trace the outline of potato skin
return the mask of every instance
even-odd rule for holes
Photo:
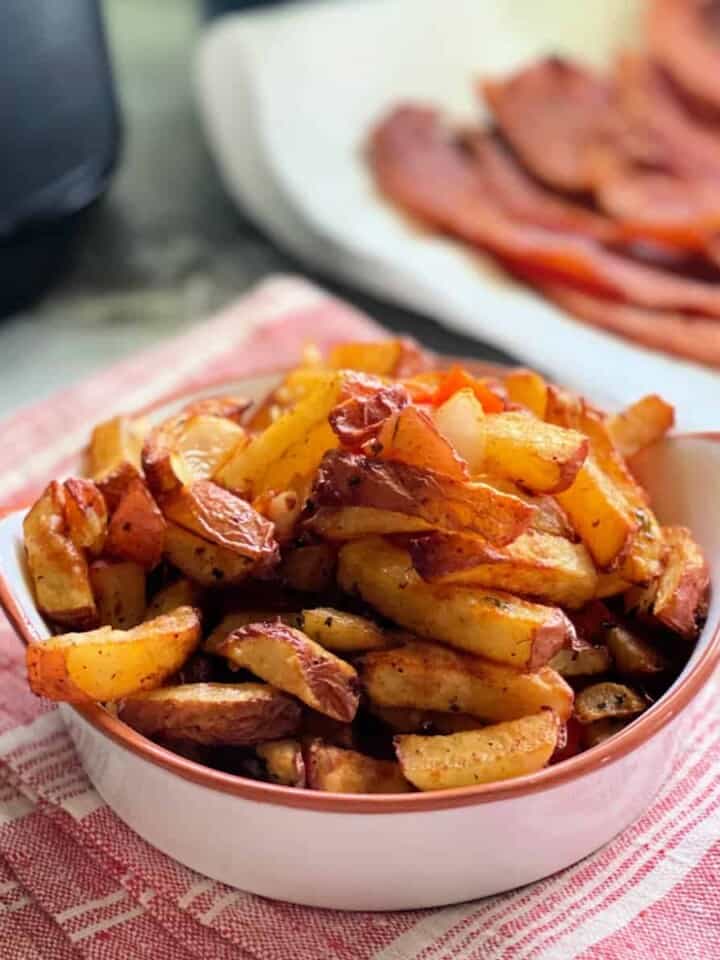
[[[705,605],[709,583],[709,568],[701,550],[688,529],[681,527],[663,527],[663,537],[669,548],[668,562],[659,582],[652,610],[659,621],[672,630],[691,640],[698,635],[700,623],[705,613]]]
[[[509,779],[535,772],[547,765],[557,745],[559,730],[557,719],[552,712],[546,710],[534,715],[486,727],[480,730],[462,732],[446,736],[428,737],[412,735],[399,735],[394,738],[395,749],[404,776],[417,788],[424,791],[469,786]]]
[[[268,685],[255,683],[228,684],[218,683],[190,683],[175,687],[167,687],[126,698],[119,710],[119,717],[130,726],[149,737],[161,735],[188,740],[207,745],[225,745],[244,746],[287,735],[295,731],[300,720],[301,708],[297,702]]]
[[[307,745],[304,752],[307,775],[307,785],[310,789],[337,793],[368,794],[409,792],[412,788],[403,775],[398,764],[393,761],[378,760],[353,750],[349,750],[315,740]]]
[[[354,668],[325,649],[298,630],[277,620],[249,624],[234,631],[216,647],[216,653],[227,658],[231,664],[248,669],[269,683],[296,696],[313,709],[341,721],[349,721],[354,718],[359,702],[357,674]]]
[[[237,583],[247,578],[252,573],[253,567],[252,559],[211,543],[175,524],[170,523],[166,526],[164,549],[165,557],[179,570],[192,580],[205,587],[222,587]]]
[[[166,524],[160,511],[147,486],[141,477],[130,479],[126,490],[111,517],[106,538],[104,552],[109,558],[132,561],[139,564],[147,570],[152,570],[158,565],[162,557]]]
[[[272,782],[287,786],[302,788],[306,787],[306,769],[301,745],[298,740],[288,739],[282,739],[260,743],[256,748],[257,755],[264,761],[268,776]]]

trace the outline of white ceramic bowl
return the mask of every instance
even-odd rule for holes
[[[104,800],[142,837],[179,861],[215,879],[264,896],[327,908],[383,910],[436,906],[494,894],[542,878],[577,861],[608,841],[641,814],[667,775],[697,695],[720,658],[720,600],[715,589],[705,629],[686,668],[670,690],[642,716],[606,743],[536,774],[496,784],[427,793],[382,796],[325,794],[265,784],[205,768],[153,744],[98,706],[60,708],[89,777]],[[663,521],[689,525],[709,557],[713,584],[720,579],[720,469],[720,435],[686,435],[668,440],[641,455],[636,466]],[[35,608],[26,577],[21,536],[23,510],[0,519],[0,600],[23,641],[47,637],[50,632]],[[271,384],[266,376],[231,387],[257,396]],[[188,400],[186,396],[156,409],[157,416]]]

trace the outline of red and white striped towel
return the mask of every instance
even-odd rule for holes
[[[0,959],[5,960],[193,960],[501,960],[648,960],[712,960],[720,957],[720,716],[716,685],[704,698],[670,780],[644,816],[598,854],[552,878],[508,894],[444,909],[386,914],[344,914],[273,902],[234,890],[196,874],[153,849],[116,818],[88,783],[56,710],[33,697],[26,688],[22,647],[0,614]],[[0,426],[0,489],[3,502],[23,502],[83,444],[92,423],[117,411],[137,409],[158,395],[225,376],[229,378],[293,362],[303,343],[377,336],[378,328],[354,310],[293,277],[272,279],[207,323],[14,416]]]

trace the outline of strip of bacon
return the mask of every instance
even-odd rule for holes
[[[684,314],[655,311],[613,301],[603,300],[566,286],[556,285],[545,285],[542,289],[546,296],[583,321],[623,337],[640,343],[649,348],[666,352],[709,366],[720,368],[720,325],[715,320]]]
[[[452,141],[432,109],[405,105],[396,109],[374,130],[370,146],[370,162],[380,189],[392,201],[434,227],[440,228],[473,245],[483,247],[512,264],[542,272],[548,282],[554,280],[654,309],[682,310],[720,317],[720,286],[677,276],[632,261],[602,249],[590,240],[567,234],[557,234],[510,220],[498,205],[458,144]]]
[[[716,5],[708,0],[650,0],[647,19],[647,37],[651,56],[667,70],[679,86],[702,104],[716,110],[720,109],[720,43],[715,39],[718,35]]]
[[[549,57],[516,72],[503,80],[486,80],[480,83],[480,90],[493,114],[496,123],[525,166],[542,181],[560,190],[574,192],[591,191],[593,183],[586,152],[589,145],[603,136],[606,127],[615,125],[612,86],[588,70],[557,57]]]

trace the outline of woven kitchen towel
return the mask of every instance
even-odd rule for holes
[[[470,960],[629,960],[713,960],[720,957],[720,730],[717,685],[704,698],[670,780],[644,816],[603,850],[563,873],[512,893],[444,909],[386,914],[351,914],[297,907],[248,895],[201,877],[153,849],[116,818],[87,781],[56,710],[26,691],[22,647],[4,620],[0,622],[0,960],[192,960]],[[48,477],[63,469],[97,420],[121,410],[135,410],[156,397],[213,380],[271,369],[295,361],[303,343],[378,336],[378,327],[352,309],[298,279],[273,278],[210,321],[159,347],[129,360],[0,424],[0,500],[25,502]]]

